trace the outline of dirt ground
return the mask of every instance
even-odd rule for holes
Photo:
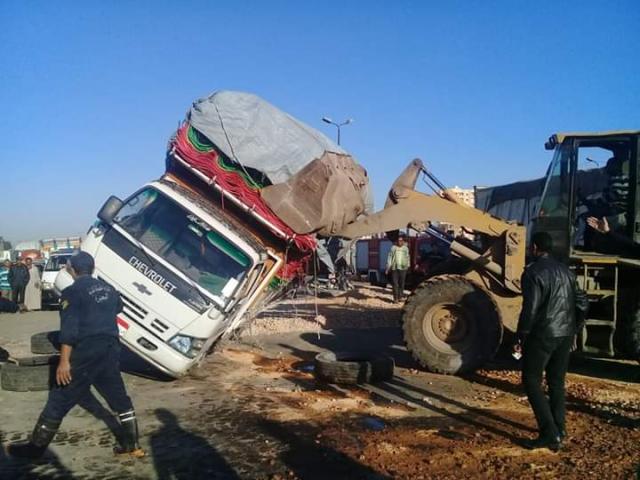
[[[632,362],[574,358],[568,380],[568,439],[559,454],[543,450],[529,451],[521,448],[521,440],[535,436],[533,417],[520,385],[516,362],[503,355],[487,368],[465,378],[436,375],[418,369],[405,350],[397,324],[401,311],[382,289],[363,288],[347,297],[292,299],[270,309],[236,340],[227,342],[205,361],[197,378],[189,377],[174,381],[161,380],[128,355],[122,361],[130,372],[124,376],[138,413],[146,459],[115,459],[110,453],[115,425],[111,415],[96,394],[71,411],[43,460],[31,465],[0,456],[0,478],[16,478],[135,478],[359,479],[564,478],[635,478],[640,458],[640,366]],[[313,376],[313,356],[320,350],[382,352],[395,358],[396,374],[390,382],[346,388],[317,382]],[[18,393],[0,390],[1,421],[0,435],[3,442],[26,438],[46,398],[46,392]],[[56,328],[56,312],[0,316],[0,344],[16,355],[27,355],[30,334]]]

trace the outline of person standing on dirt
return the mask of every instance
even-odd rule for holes
[[[526,442],[525,446],[530,449],[546,447],[553,451],[559,450],[566,434],[565,419],[565,378],[568,367],[570,352],[577,329],[576,320],[576,284],[574,276],[567,266],[557,261],[551,256],[552,240],[547,232],[537,232],[532,239],[532,254],[536,259],[525,268],[522,279],[523,304],[519,319],[517,331],[518,342],[514,347],[514,351],[522,353],[522,382],[538,424],[539,436],[534,440]],[[547,400],[542,387],[542,373],[545,372],[549,396]]]
[[[113,449],[115,454],[130,454],[136,458],[144,455],[138,444],[138,427],[133,405],[127,393],[121,376],[119,362],[120,348],[116,316],[122,309],[122,301],[118,293],[109,285],[91,276],[94,269],[94,260],[87,252],[80,252],[70,258],[67,264],[67,270],[74,280],[73,284],[62,291],[61,301],[60,358],[56,373],[57,387],[50,392],[47,403],[36,424],[29,442],[9,444],[7,453],[15,457],[36,458],[42,455],[53,438],[66,414],[88,393],[92,384],[104,398],[113,412],[117,412],[121,430],[119,445]]]
[[[11,268],[8,275],[8,279],[12,290],[12,300],[22,309],[24,308],[25,292],[26,287],[30,280],[30,276],[28,268],[22,260],[18,260]]]
[[[394,302],[400,302],[403,296],[407,271],[409,267],[410,261],[409,249],[405,243],[405,235],[399,235],[396,244],[393,245],[388,255],[385,273],[387,276],[391,272],[393,288],[393,294]]]
[[[7,300],[11,300],[11,286],[9,280],[9,274],[12,264],[10,260],[5,260],[0,267],[0,297],[1,297]]]

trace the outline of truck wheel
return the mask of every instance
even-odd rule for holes
[[[441,275],[430,279],[422,283],[407,300],[403,313],[403,322],[404,338],[408,349],[416,360],[424,367],[437,373],[454,374],[469,372],[478,368],[493,357],[500,345],[502,337],[502,326],[498,308],[487,291],[464,277],[456,275]]]
[[[322,352],[316,356],[314,364],[314,375],[320,380],[331,383],[344,384],[354,384],[371,383],[388,380],[392,378],[394,370],[394,362],[392,358],[380,355],[367,355],[350,352]]]
[[[59,336],[59,331],[50,331],[34,334],[31,338],[31,352],[35,354],[54,354],[58,353],[60,349]]]
[[[0,384],[3,390],[21,392],[49,390],[55,383],[55,378],[57,365],[59,358],[58,356],[31,357],[18,360],[19,364],[8,363],[3,365],[0,372]]]

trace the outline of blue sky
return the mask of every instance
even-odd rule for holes
[[[12,241],[84,233],[109,194],[125,197],[143,183],[162,175],[165,144],[193,100],[220,88],[253,92],[334,138],[335,129],[319,121],[324,114],[337,120],[353,117],[355,122],[343,129],[343,145],[367,168],[376,194],[376,206],[381,206],[389,185],[410,159],[418,156],[448,185],[495,185],[543,175],[550,158],[542,143],[554,131],[640,128],[640,1],[625,1],[366,1],[238,1],[234,2],[186,1],[101,1],[65,2],[6,0],[0,13],[0,136],[1,197],[0,234]]]

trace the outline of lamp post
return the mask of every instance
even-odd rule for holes
[[[333,120],[327,117],[322,117],[322,121],[328,124],[330,124],[336,126],[337,130],[337,144],[340,145],[341,141],[341,127],[352,123],[354,121],[351,118],[339,123],[334,122]]]

